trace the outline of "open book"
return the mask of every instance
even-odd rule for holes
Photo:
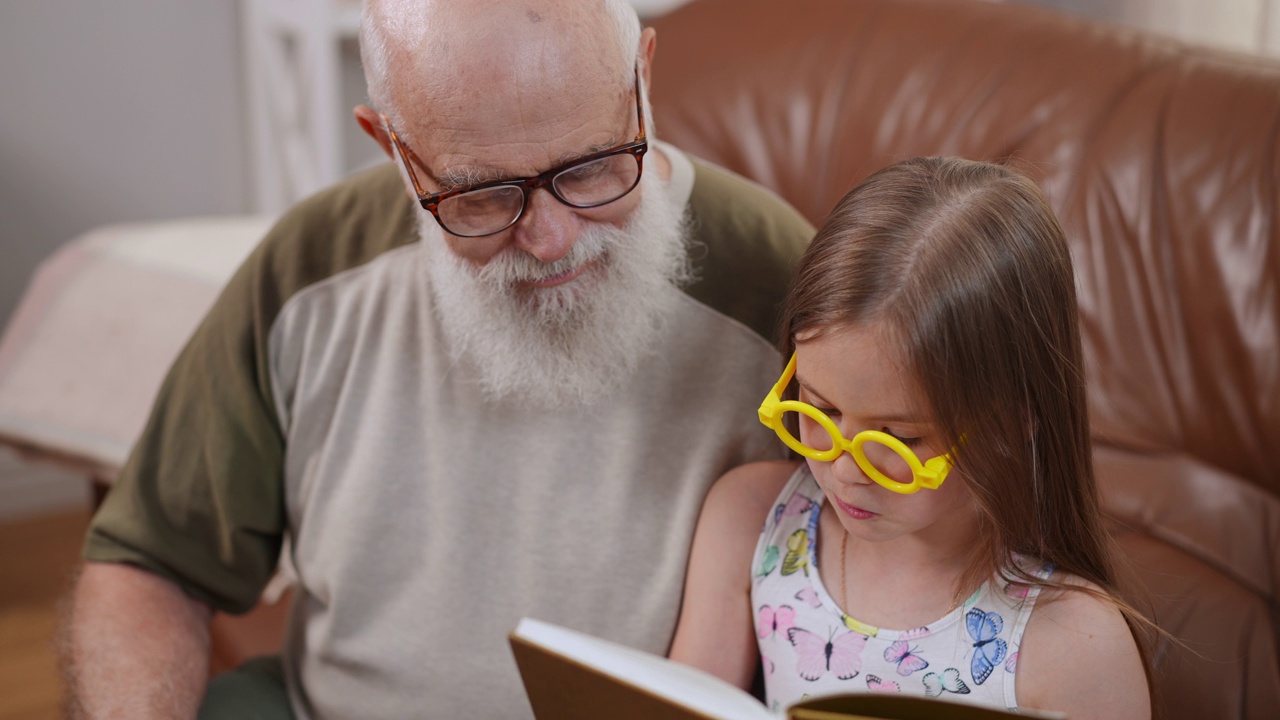
[[[663,658],[552,624],[525,617],[510,635],[510,641],[534,714],[541,720],[683,720],[687,719],[772,720],[779,718],[750,694],[707,673]],[[803,700],[784,709],[787,720],[939,720],[980,720],[1029,717],[1060,718],[1064,716],[1024,711],[1020,713],[918,696],[861,692]]]

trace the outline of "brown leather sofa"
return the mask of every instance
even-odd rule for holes
[[[1124,553],[1147,589],[1157,622],[1184,643],[1162,645],[1157,655],[1163,715],[1176,718],[1280,718],[1280,215],[1280,63],[1186,46],[1127,30],[1104,27],[1034,7],[967,0],[699,0],[660,18],[652,90],[657,135],[773,188],[815,222],[858,180],[894,160],[922,154],[1013,161],[1042,185],[1070,237],[1078,273],[1098,477]]]
[[[1024,6],[965,0],[699,0],[657,20],[658,48],[651,88],[658,136],[757,180],[787,198],[815,223],[855,182],[888,163],[908,156],[944,154],[1013,161],[1041,183],[1068,230],[1077,264],[1099,478],[1122,548],[1148,591],[1156,620],[1183,644],[1163,644],[1157,655],[1163,714],[1171,718],[1280,718],[1280,336],[1280,64],[1193,48]],[[278,643],[280,607],[232,622],[220,618],[214,629],[219,667]]]

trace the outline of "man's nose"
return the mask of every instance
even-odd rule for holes
[[[515,226],[515,245],[546,264],[560,260],[569,254],[579,234],[581,220],[573,209],[557,200],[547,188],[540,188],[530,193],[523,214]]]

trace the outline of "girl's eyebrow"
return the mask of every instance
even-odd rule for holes
[[[891,414],[882,415],[871,418],[877,422],[899,423],[911,426],[918,426],[930,425],[928,421],[916,414]],[[795,380],[800,388],[806,392],[813,400],[810,404],[818,404],[833,407],[835,406],[796,374]]]
[[[797,372],[795,379],[799,387],[809,395],[816,401],[823,404],[830,405],[830,403],[826,401],[824,396],[801,378]]]

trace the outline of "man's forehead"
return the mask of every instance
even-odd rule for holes
[[[377,11],[378,25],[385,29],[392,71],[407,70],[418,75],[417,82],[438,86],[481,83],[502,83],[513,75],[522,75],[521,85],[540,81],[556,85],[595,75],[609,76],[628,63],[636,48],[622,48],[617,24],[601,2],[578,0],[488,0],[478,3],[471,0],[418,0],[396,10],[384,7]],[[396,11],[406,13],[407,17],[395,16]]]
[[[628,142],[637,133],[634,100],[630,93],[610,91],[589,99],[575,99],[558,93],[542,98],[494,95],[478,99],[473,103],[454,103],[411,105],[405,108],[405,136],[428,173],[442,188],[537,174],[585,156]]]
[[[625,108],[634,113],[631,78],[637,48],[622,49],[616,24],[602,4],[577,0],[492,0],[484,3],[430,0],[412,10],[425,18],[420,27],[401,21],[404,31],[389,39],[386,91],[394,125],[415,152],[429,175],[438,180],[466,178],[462,183],[535,174],[578,157],[625,142],[636,132]]]
[[[510,41],[503,50],[494,49],[476,53],[461,53],[442,59],[443,53],[400,53],[388,69],[387,89],[392,103],[407,112],[412,108],[416,113],[459,118],[473,123],[487,114],[509,115],[522,112],[527,116],[526,123],[538,122],[542,117],[567,112],[590,112],[629,92],[634,65],[633,57],[616,51],[583,56],[577,51],[559,51],[547,46],[524,52],[512,50]]]

